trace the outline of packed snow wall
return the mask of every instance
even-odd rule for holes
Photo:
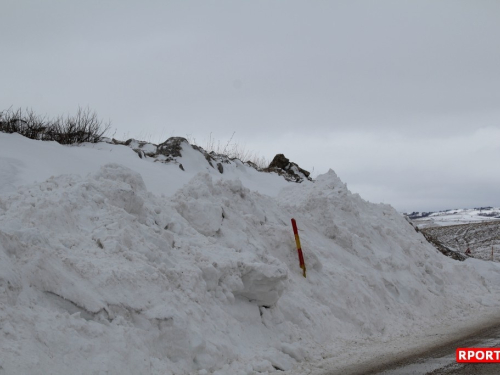
[[[274,197],[247,188],[241,179],[221,179],[207,172],[196,173],[173,194],[161,196],[150,192],[139,170],[103,160],[103,167],[88,175],[58,175],[40,183],[18,186],[16,191],[0,195],[0,368],[7,374],[21,373],[40,374],[253,374],[289,370],[298,362],[318,360],[337,351],[343,342],[371,339],[385,339],[405,334],[415,334],[444,319],[459,318],[499,302],[492,285],[499,284],[498,267],[473,260],[458,262],[448,259],[432,247],[391,206],[371,204],[349,191],[332,170],[312,183],[288,184]],[[308,271],[305,279],[299,266],[290,218],[296,218]],[[161,180],[169,183],[168,172]]]

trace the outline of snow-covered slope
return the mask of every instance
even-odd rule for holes
[[[332,170],[314,182],[288,183],[278,175],[258,172],[235,160],[225,166],[223,174],[208,165],[203,155],[184,143],[182,149],[183,172],[176,163],[167,164],[139,158],[128,146],[101,144],[70,147],[34,141],[15,135],[0,134],[0,365],[5,374],[236,374],[303,373],[294,366],[340,353],[344,344],[369,340],[385,340],[407,334],[422,334],[446,319],[462,319],[499,305],[500,268],[495,264],[471,259],[460,263],[442,256],[389,205],[373,205],[350,193]],[[307,278],[301,276],[290,219],[297,219],[307,268]]]
[[[500,261],[498,254],[500,250],[500,221],[485,221],[475,222],[468,224],[437,226],[429,227],[421,229],[423,233],[437,240],[442,244],[454,251],[462,253],[464,256],[468,255],[478,259]],[[468,248],[469,254],[466,253]]]
[[[463,209],[456,209],[434,212],[413,212],[407,216],[420,228],[439,226],[459,225],[461,224],[478,223],[488,221],[496,221],[500,220],[500,208],[496,207],[479,207],[481,208]]]

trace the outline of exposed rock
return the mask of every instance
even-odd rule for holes
[[[213,168],[216,169],[222,174],[224,173],[224,164],[232,164],[237,159],[228,157],[227,155],[215,153],[214,151],[208,152],[201,147],[196,145],[192,145],[183,137],[170,137],[164,142],[158,145],[133,139],[129,139],[126,141],[121,141],[114,139],[103,139],[110,143],[124,145],[133,149],[141,159],[148,157],[153,158],[155,162],[178,164],[180,169],[184,170],[183,164],[179,164],[181,160],[183,147],[191,147],[204,155],[206,162]],[[292,162],[282,154],[277,154],[267,168],[261,168],[250,161],[243,162],[244,164],[261,172],[274,172],[282,176],[288,181],[300,183],[305,180],[312,181],[309,172],[299,167],[296,163]]]
[[[133,140],[135,139],[131,138],[125,141],[121,141],[114,138],[112,138],[112,143],[115,144],[124,145],[129,146]]]
[[[246,161],[244,164],[249,166],[257,170],[258,171],[262,171],[262,168],[261,168],[254,163],[250,161]]]
[[[141,159],[146,156],[150,157],[154,157],[157,153],[157,146],[151,143],[143,141],[139,141],[132,138],[125,141],[120,141],[113,138],[111,142],[114,144],[124,145],[129,147],[133,149],[138,155]]]
[[[198,151],[203,154],[205,158],[212,168],[214,168],[214,166],[211,161],[215,161],[213,157],[206,151],[201,147],[196,145],[191,145],[192,148]]]
[[[288,161],[290,160],[283,155],[285,154],[277,154],[273,159],[268,168],[264,169],[265,172],[275,172],[284,177],[286,180],[299,183],[306,179],[311,181],[310,174],[309,172],[301,168],[295,163]]]
[[[284,154],[277,154],[273,159],[269,165],[268,168],[276,168],[285,169],[289,166],[290,162],[289,159],[284,156]]]
[[[143,158],[144,154],[145,153],[141,150],[135,149],[133,149],[138,155],[141,159]]]
[[[186,138],[182,137],[170,137],[164,142],[157,146],[157,153],[165,156],[169,158],[181,157],[182,143],[186,142],[189,146],[189,144]]]

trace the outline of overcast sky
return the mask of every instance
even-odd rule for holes
[[[211,136],[226,143],[234,132],[233,141],[268,158],[281,153],[316,175],[332,168],[350,189],[370,201],[389,203],[402,212],[491,205],[500,206],[500,0],[336,1],[233,1],[21,0],[0,0],[0,109],[29,107],[42,114],[55,115],[73,113],[79,105],[95,109],[101,118],[112,120],[112,135],[119,139],[136,138],[160,142],[171,136],[190,136],[202,144]]]

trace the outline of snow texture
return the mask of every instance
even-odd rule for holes
[[[499,265],[472,259],[460,263],[442,256],[393,207],[368,203],[347,189],[333,171],[301,184],[289,183],[275,174],[260,173],[236,160],[224,166],[224,174],[209,166],[201,153],[183,145],[181,162],[186,169],[141,158],[128,146],[103,144],[75,147],[32,141],[17,135],[0,134],[0,374],[242,374],[301,373],[297,366],[340,353],[344,344],[369,340],[380,343],[402,335],[421,335],[447,319],[462,319],[498,306]],[[301,275],[290,219],[297,219],[307,270],[307,279]]]

